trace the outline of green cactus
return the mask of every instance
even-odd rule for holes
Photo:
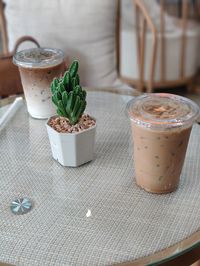
[[[84,111],[86,107],[86,91],[82,89],[80,85],[80,81],[78,73],[78,61],[74,61],[69,68],[69,70],[65,72],[64,76],[60,79],[56,78],[52,81],[51,86],[52,98],[52,102],[56,105],[57,109],[57,114],[60,116],[67,117],[72,125],[74,125],[78,122]]]

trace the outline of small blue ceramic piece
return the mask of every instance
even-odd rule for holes
[[[20,198],[13,201],[11,204],[10,208],[13,214],[21,215],[24,214],[28,213],[31,209],[32,207],[32,203],[30,199],[25,197],[24,198]]]

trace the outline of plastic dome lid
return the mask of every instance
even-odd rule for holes
[[[149,94],[145,94],[135,98],[127,103],[127,111],[131,120],[132,121],[142,126],[150,128],[164,129],[178,127],[186,125],[192,125],[197,118],[199,114],[199,108],[197,104],[190,100],[184,97],[172,94],[162,93],[151,93]]]
[[[32,48],[30,49],[23,50],[21,51],[16,53],[13,57],[13,63],[19,66],[30,68],[41,68],[59,64],[63,61],[64,57],[63,51],[59,49],[49,48]]]

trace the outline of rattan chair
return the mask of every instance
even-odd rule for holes
[[[89,73],[87,63],[89,61],[89,67],[92,61],[95,61],[98,57],[101,61],[100,55],[93,58],[95,60],[88,60],[88,50],[92,54],[89,48],[87,50],[87,57],[85,56],[82,43],[77,43],[77,47],[75,48],[64,41],[63,40],[62,35],[55,37],[51,37],[54,35],[53,28],[51,33],[47,32],[47,38],[37,32],[39,32],[38,27],[33,29],[32,25],[29,29],[23,27],[24,23],[22,15],[18,16],[17,12],[19,11],[17,8],[18,3],[15,3],[14,7],[10,3],[12,1],[0,0],[0,29],[2,37],[3,45],[3,54],[6,54],[8,51],[13,50],[13,44],[20,36],[27,35],[33,36],[40,44],[42,46],[48,45],[62,49],[66,54],[68,58],[76,56],[80,56],[81,60],[79,57],[74,57],[82,61],[84,65],[86,62],[82,76],[84,77],[84,72],[87,72],[85,76],[87,77]],[[99,81],[97,80],[92,83],[87,82],[84,86],[91,87],[99,87],[103,88],[107,91],[117,91],[122,88],[126,94],[135,95],[140,94],[136,90],[125,83],[121,82],[118,75],[119,71],[119,60],[120,56],[119,35],[120,8],[119,1],[121,0],[116,0],[116,9],[113,9],[113,12],[116,12],[114,17],[117,21],[114,21],[115,27],[116,32],[111,32],[110,35],[116,37],[114,43],[111,48],[107,49],[108,53],[113,53],[114,57],[110,57],[110,55],[101,57],[103,58],[107,57],[111,65],[113,65],[111,71],[108,69],[107,64],[101,64],[103,63],[96,64],[98,71],[92,68],[96,74],[96,72],[100,73],[99,69],[103,67],[105,74],[101,74],[101,80]],[[104,84],[101,81],[106,79],[106,77],[111,75],[115,78],[114,83],[107,79]],[[9,8],[9,4],[13,8],[17,15],[13,16],[8,12]],[[90,39],[94,40],[93,36],[88,33],[87,44],[88,46],[90,43]],[[19,23],[15,23],[9,27],[10,23],[12,23],[15,18],[21,19]],[[35,23],[32,24],[36,25],[38,22],[35,18],[38,15],[33,13],[34,19]],[[106,47],[111,44],[111,40],[106,42]],[[80,32],[74,31],[78,36],[80,38]],[[8,3],[5,9],[3,2]],[[112,23],[111,16],[107,21]],[[40,1],[33,1],[35,2],[40,4]],[[69,42],[70,44],[70,39],[68,36]],[[51,40],[48,39],[49,35]],[[99,45],[98,47],[103,47]],[[85,39],[85,36],[82,37]],[[91,1],[94,4],[92,0]]]
[[[127,53],[130,60],[138,61],[128,67],[132,70],[126,72],[125,68],[128,69],[125,65],[130,63],[126,61],[120,65],[120,70],[121,78],[128,83],[139,88],[140,91],[147,90],[148,92],[152,92],[154,88],[163,88],[176,87],[182,85],[186,85],[191,86],[196,74],[197,68],[197,62],[196,64],[198,54],[198,50],[200,35],[198,22],[191,21],[189,16],[192,8],[196,7],[195,18],[199,17],[199,9],[196,8],[200,6],[200,1],[196,0],[194,6],[194,1],[183,0],[181,1],[177,1],[177,7],[179,10],[179,17],[175,18],[168,13],[167,12],[167,0],[151,1],[139,0],[133,0],[133,4],[135,8],[135,27],[130,34],[129,38],[133,43],[133,38],[131,34],[135,34],[136,45],[133,48],[131,52],[126,49],[121,51],[121,61],[123,61],[123,53]],[[175,25],[177,32],[171,34],[166,33],[166,28],[173,19],[177,25]],[[155,20],[160,25],[155,25],[155,21],[152,17],[149,9],[154,5],[159,9],[159,13]],[[173,49],[172,42],[176,42],[176,58],[172,56],[173,52],[169,55],[169,45],[171,50]],[[176,71],[176,76],[173,72],[170,77],[169,70],[172,72],[173,66]],[[193,58],[189,58],[191,50],[193,54]],[[195,25],[196,33],[190,32],[194,30],[193,25]],[[138,63],[138,73],[136,74],[135,68],[137,67]],[[187,66],[190,62],[191,67]],[[135,51],[135,47],[137,47],[137,52]],[[122,37],[120,41],[124,41]]]

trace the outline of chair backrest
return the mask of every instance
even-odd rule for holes
[[[33,1],[21,0],[16,1],[10,0],[4,0],[6,6],[4,12],[7,26],[8,46],[10,51],[13,49],[15,41],[23,35],[30,35],[37,39],[41,46],[50,46],[60,48],[64,51],[71,61],[76,58],[81,61],[80,75],[82,76],[83,85],[88,86],[103,87],[110,86],[117,80],[117,61],[119,57],[117,52],[119,51],[116,41],[116,35],[119,10],[119,0],[104,0],[100,1],[86,0],[63,0],[59,1],[49,0],[37,0]],[[40,13],[38,13],[38,6],[40,9]],[[26,11],[31,9],[31,13]]]
[[[159,61],[160,69],[160,79],[159,83],[160,87],[166,86],[167,87],[170,83],[167,83],[166,76],[166,63],[167,59],[166,44],[166,36],[165,34],[168,27],[169,32],[173,28],[177,30],[176,34],[180,35],[180,44],[178,48],[177,53],[179,53],[179,78],[171,83],[173,85],[184,84],[187,78],[186,75],[186,66],[187,50],[188,40],[187,35],[189,20],[189,14],[191,7],[192,3],[187,0],[180,1],[178,5],[180,18],[176,19],[171,17],[167,12],[167,1],[163,0],[159,0],[159,5],[157,0],[152,1],[146,0],[133,0],[136,8],[136,27],[138,48],[138,52],[139,58],[138,57],[139,71],[139,86],[141,91],[145,84],[144,77],[145,51],[147,39],[146,37],[147,31],[147,27],[149,26],[153,37],[152,42],[152,54],[149,66],[150,72],[147,88],[150,93],[155,85],[154,77],[155,67],[156,61]],[[159,46],[159,54],[155,52]],[[175,26],[176,22],[180,24]],[[154,14],[151,13],[152,10]],[[195,39],[198,41],[198,38]]]
[[[130,84],[136,85],[141,90],[144,88],[151,92],[153,88],[172,87],[191,83],[197,70],[198,63],[199,27],[197,22],[191,21],[192,15],[197,16],[197,12],[192,12],[195,2],[195,8],[198,7],[199,0],[188,1],[188,0],[177,1],[161,0],[124,0],[124,3],[132,3],[132,12],[129,17],[124,22],[124,28],[121,40],[123,46],[127,52],[122,49],[123,54],[121,59],[120,72],[122,78]],[[169,11],[169,1],[173,7],[173,12],[171,12],[171,5]],[[127,45],[127,41],[132,42],[132,50],[131,45]],[[174,9],[178,9],[178,14],[174,13]],[[136,17],[136,23],[132,22]],[[133,11],[135,6],[136,12]],[[128,61],[128,67],[126,64]]]

